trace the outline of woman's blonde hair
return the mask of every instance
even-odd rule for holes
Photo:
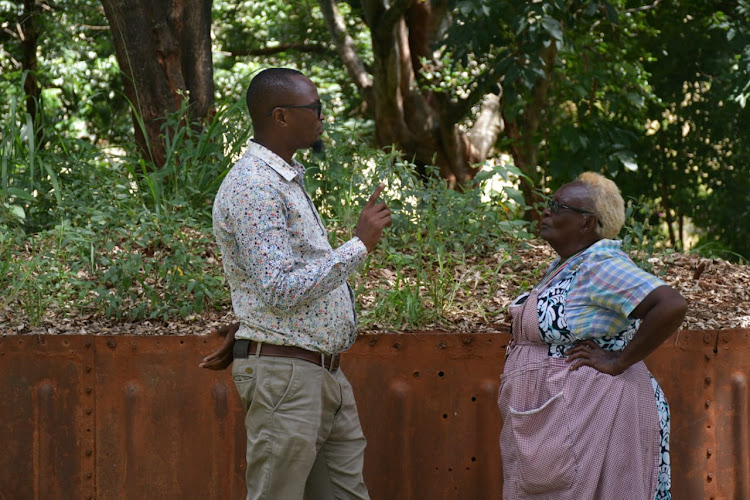
[[[601,224],[596,227],[597,234],[603,238],[612,239],[616,238],[624,224],[625,220],[625,209],[624,202],[619,189],[613,181],[600,174],[593,172],[584,172],[575,180],[585,185],[588,188],[593,206],[593,211]]]

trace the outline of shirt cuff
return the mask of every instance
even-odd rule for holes
[[[356,235],[344,245],[351,245],[353,251],[358,252],[365,256],[369,255],[367,249],[364,243]]]

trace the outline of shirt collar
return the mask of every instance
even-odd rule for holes
[[[293,159],[291,165],[285,161],[275,153],[263,146],[250,139],[245,154],[250,154],[259,158],[267,164],[287,181],[291,181],[299,175],[300,179],[304,178],[305,169],[300,163]]]

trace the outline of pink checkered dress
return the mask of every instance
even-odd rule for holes
[[[511,308],[513,319],[513,337],[501,381],[498,402],[503,420],[500,442],[503,468],[503,498],[511,500],[529,499],[568,500],[600,499],[605,500],[651,500],[655,496],[660,447],[659,419],[649,372],[643,362],[636,363],[619,376],[610,376],[587,366],[571,372],[565,360],[549,356],[548,345],[542,342],[539,335],[539,320],[536,309],[537,293],[535,289],[523,304]]]

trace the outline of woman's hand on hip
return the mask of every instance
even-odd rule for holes
[[[566,351],[567,357],[567,361],[570,365],[569,370],[574,371],[583,366],[589,366],[599,371],[613,376],[621,374],[627,368],[622,366],[620,360],[621,352],[606,350],[600,347],[592,340],[585,340],[578,343]]]

